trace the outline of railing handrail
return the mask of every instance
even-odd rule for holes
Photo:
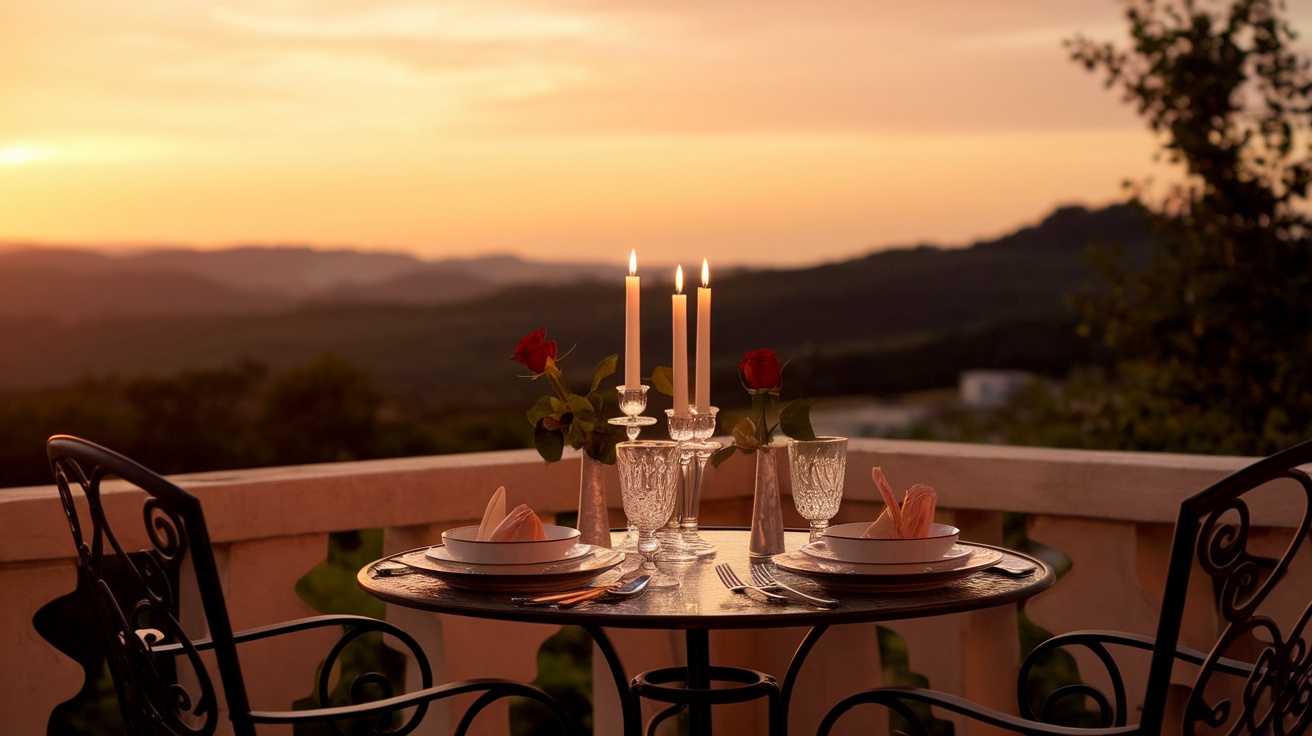
[[[211,534],[216,543],[448,520],[478,519],[490,492],[500,485],[542,512],[555,513],[573,510],[577,503],[578,456],[547,464],[532,449],[206,472],[171,477],[206,502]],[[1039,514],[1164,523],[1173,523],[1180,499],[1252,461],[1243,457],[1075,450],[884,439],[853,439],[850,443],[845,500],[880,502],[868,472],[871,466],[883,465],[896,489],[923,482],[937,489],[943,508],[1014,511]],[[72,556],[54,485],[0,489],[0,519],[6,528],[0,536],[0,564],[68,558]],[[705,500],[751,497],[751,464],[736,457],[711,473],[704,495]],[[1279,509],[1254,509],[1256,524],[1281,525],[1288,516]],[[785,458],[780,457],[783,492],[790,492]],[[607,489],[617,489],[613,468],[608,468]],[[107,503],[115,503],[115,490],[107,486]],[[612,507],[619,507],[617,491],[609,491]],[[388,489],[380,503],[379,483]],[[268,495],[277,492],[272,510]]]

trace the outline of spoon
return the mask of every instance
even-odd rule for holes
[[[637,595],[644,591],[650,581],[650,575],[643,574],[636,577],[618,582],[614,585],[592,588],[581,591],[572,591],[522,599],[512,599],[512,601],[524,605],[548,605],[554,607],[569,607],[598,598],[624,598]]]

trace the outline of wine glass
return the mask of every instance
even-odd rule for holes
[[[844,481],[847,438],[836,436],[822,436],[812,440],[788,439],[789,454],[793,501],[799,514],[810,522],[810,541],[815,542],[821,539],[830,519],[835,516],[840,506]]]
[[[637,440],[617,443],[617,463],[624,510],[628,519],[638,530],[638,549],[643,561],[639,569],[651,576],[650,587],[672,587],[680,585],[677,579],[658,570],[654,561],[660,542],[655,535],[655,531],[665,525],[673,514],[680,471],[680,443],[668,440]]]

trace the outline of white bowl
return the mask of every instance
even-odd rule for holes
[[[874,539],[861,537],[871,523],[859,522],[831,526],[824,532],[824,541],[837,557],[844,561],[858,563],[892,564],[930,562],[940,559],[957,543],[960,529],[948,525],[935,523],[931,525],[928,537],[911,539]]]
[[[549,562],[563,559],[571,548],[577,543],[581,533],[575,528],[556,525],[544,525],[546,539],[531,541],[512,541],[498,542],[477,540],[478,526],[459,527],[442,532],[443,542],[452,558],[461,562],[477,564],[519,564]]]

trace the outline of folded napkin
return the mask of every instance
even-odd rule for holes
[[[887,507],[862,535],[865,538],[898,539],[924,538],[928,536],[934,516],[937,499],[936,492],[931,487],[921,484],[914,484],[906,493],[900,506],[880,467],[873,467],[872,475]]]
[[[505,489],[503,485],[497,489],[487,506],[479,527],[477,541],[537,541],[546,539],[545,530],[538,516],[525,504],[518,505],[508,515],[505,510]]]
[[[506,516],[505,507],[505,487],[501,486],[495,492],[487,505],[479,527],[476,541],[489,541],[492,532]]]
[[[490,534],[489,541],[497,542],[512,541],[539,541],[547,539],[545,530],[538,516],[526,505],[520,504],[511,511]]]

